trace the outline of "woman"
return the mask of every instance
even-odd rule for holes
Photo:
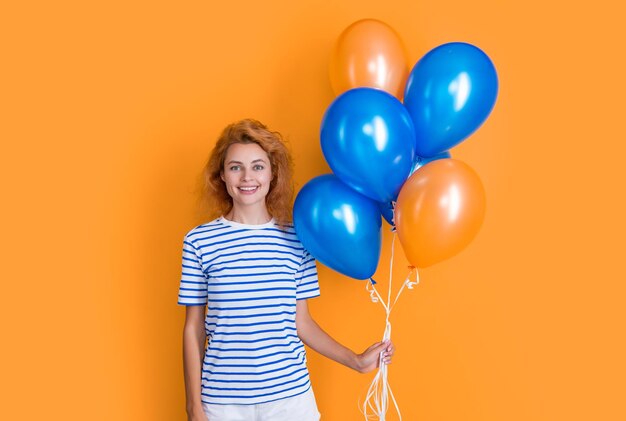
[[[308,312],[307,299],[320,295],[315,261],[301,245],[290,222],[293,193],[291,158],[279,134],[255,120],[242,120],[225,128],[211,154],[205,169],[206,193],[216,206],[217,219],[194,228],[185,236],[183,250],[183,271],[179,293],[179,304],[187,305],[183,339],[184,368],[188,421],[258,420],[263,421],[309,421],[320,420],[309,379],[303,343],[325,356],[362,373],[374,370],[380,361],[389,363],[395,349],[387,342],[374,344],[361,354],[357,354],[337,342],[321,329]]]

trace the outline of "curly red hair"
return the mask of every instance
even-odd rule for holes
[[[221,176],[227,151],[232,144],[241,143],[245,144],[254,143],[260,146],[268,155],[273,176],[266,199],[266,204],[268,211],[278,223],[290,223],[292,219],[292,213],[294,189],[293,180],[293,160],[284,140],[280,133],[271,131],[261,122],[251,119],[245,119],[229,125],[224,129],[212,151],[204,168],[204,192],[212,209],[212,217],[225,215],[232,209],[233,203]]]

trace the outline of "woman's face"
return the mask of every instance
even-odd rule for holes
[[[261,206],[265,209],[265,198],[268,193],[272,176],[271,164],[267,153],[258,145],[254,143],[237,143],[230,146],[227,150],[221,177],[225,183],[227,191],[233,200],[233,207],[238,207]]]

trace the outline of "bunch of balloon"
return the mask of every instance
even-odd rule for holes
[[[436,47],[419,60],[409,73],[404,47],[397,33],[385,23],[370,18],[356,22],[346,28],[337,40],[330,62],[330,80],[337,96],[327,109],[321,124],[321,148],[333,174],[322,175],[308,182],[298,194],[294,207],[294,226],[304,247],[323,264],[345,275],[358,279],[369,279],[366,286],[373,301],[381,303],[386,313],[386,325],[383,340],[391,337],[390,314],[404,288],[410,289],[419,282],[417,270],[450,258],[467,246],[479,230],[485,211],[485,193],[480,179],[470,166],[451,157],[449,150],[470,136],[487,118],[495,103],[498,86],[496,71],[489,57],[477,47],[466,43],[450,43]],[[386,301],[379,295],[372,277],[376,270],[381,250],[381,215],[394,227],[406,256],[413,267],[392,303],[391,286],[395,234],[391,244],[390,276]],[[387,365],[381,364],[369,390],[362,409],[366,420],[376,417],[384,421],[391,399],[401,420],[400,410],[387,380]],[[414,272],[417,281],[410,281]]]

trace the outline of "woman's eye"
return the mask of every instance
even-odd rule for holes
[[[235,166],[231,166],[230,169],[232,171],[236,171],[240,169],[240,166],[238,165],[233,165]]]
[[[255,165],[254,168],[255,170],[259,171],[264,169],[264,166],[260,165]]]

